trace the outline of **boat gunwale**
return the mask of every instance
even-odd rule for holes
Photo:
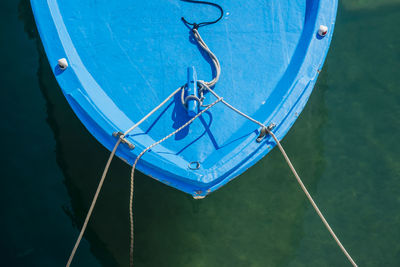
[[[81,94],[76,93],[76,88],[85,88],[74,69],[74,65],[61,74],[55,67],[58,59],[67,53],[54,21],[50,7],[56,8],[57,2],[53,0],[44,1],[31,0],[32,7],[38,30],[44,46],[49,63],[61,88],[64,95],[72,108],[84,125],[94,137],[110,151],[114,145],[116,139],[110,134],[121,129],[106,117],[101,110],[92,102],[88,96],[81,92]],[[267,124],[272,121],[278,124],[275,133],[280,140],[285,136],[303,109],[310,95],[327,54],[332,37],[337,8],[337,0],[332,1],[326,0],[312,1],[306,1],[318,6],[315,16],[314,24],[311,30],[310,41],[307,47],[303,62],[299,67],[299,70],[289,90],[288,99],[282,101],[281,105],[291,97],[298,81],[304,81],[300,78],[307,77],[306,84],[299,84],[302,89],[292,108],[283,115],[279,115],[282,120],[274,121],[278,112],[263,122]],[[163,170],[146,160],[140,161],[138,165],[139,170],[155,179],[192,195],[199,195],[203,196],[217,189],[245,171],[269,152],[276,145],[269,139],[257,146],[249,141],[253,137],[248,137],[246,147],[237,153],[235,157],[241,157],[240,163],[231,168],[222,175],[208,183],[196,182],[196,177],[192,177],[192,180],[186,179],[182,180],[172,171]],[[132,166],[134,158],[130,150],[121,145],[117,152],[117,156]],[[312,35],[317,33],[318,27],[323,23],[329,26],[329,34],[322,39]],[[307,63],[317,61],[310,72]],[[240,155],[249,151],[244,159]],[[283,112],[276,107],[275,111]]]

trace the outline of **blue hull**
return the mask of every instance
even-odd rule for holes
[[[60,0],[31,0],[37,26],[50,64],[67,100],[83,124],[100,143],[111,151],[117,140],[112,133],[127,130],[167,97],[172,92],[187,81],[187,67],[194,66],[199,79],[207,81],[213,79],[213,68],[208,58],[191,38],[190,30],[181,21],[182,16],[194,21],[212,20],[219,15],[218,10],[211,6],[188,3],[179,0],[147,1],[122,0],[118,1]],[[276,124],[274,131],[279,140],[284,137],[298,117],[308,100],[329,48],[336,16],[337,0],[233,1],[217,1],[224,9],[224,16],[220,22],[198,29],[207,44],[220,60],[222,71],[221,77],[214,90],[232,105],[267,125]],[[259,127],[219,103],[181,132],[144,155],[136,166],[139,170],[157,180],[197,197],[202,197],[219,188],[248,169],[269,152],[276,144],[268,137],[258,144]],[[177,129],[190,119],[177,96],[126,138],[137,147],[133,150],[122,144],[117,151],[117,156],[132,165],[136,157],[143,149]],[[70,65],[64,72],[57,69],[57,60],[65,57]],[[328,34],[322,38],[317,33],[320,25],[328,25]],[[190,162],[199,162],[198,170],[189,169]],[[216,99],[207,93],[205,103],[212,103]]]

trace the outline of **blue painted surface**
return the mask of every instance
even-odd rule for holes
[[[184,16],[192,21],[212,20],[220,12],[211,6],[191,4],[176,0],[154,1],[122,1],[31,0],[37,26],[49,60],[58,81],[70,105],[88,130],[105,146],[110,150],[117,140],[111,134],[116,131],[125,131],[144,116],[174,90],[187,82],[187,66],[195,66],[199,80],[211,80],[213,76],[211,62],[195,43],[188,28],[179,19]],[[225,11],[223,19],[216,24],[200,28],[200,33],[207,44],[220,60],[222,71],[220,80],[214,90],[234,106],[266,124],[276,123],[275,134],[280,140],[284,137],[301,112],[311,93],[329,47],[336,15],[337,1],[322,0],[318,1],[246,1],[246,8],[241,1],[218,1]],[[222,104],[218,104],[188,127],[143,156],[138,165],[139,170],[160,181],[195,196],[203,196],[217,189],[243,172],[268,153],[275,146],[270,137],[257,144],[258,127],[230,110]],[[128,136],[129,141],[136,145],[136,149],[132,151],[122,145],[116,154],[130,164],[143,149],[178,128],[190,119],[180,102],[180,95],[173,100]],[[70,67],[64,71],[57,69],[57,59],[67,57]],[[329,26],[328,36],[318,38],[317,31],[320,24]],[[187,165],[194,161],[201,162],[199,170],[190,170]],[[207,93],[205,104],[216,100]]]

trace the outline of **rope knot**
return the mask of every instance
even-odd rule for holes
[[[197,29],[201,26],[199,24],[195,23],[193,23],[193,26],[192,31],[197,30],[199,30]]]

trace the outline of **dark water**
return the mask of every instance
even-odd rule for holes
[[[325,66],[307,106],[283,143],[310,191],[344,244],[360,266],[400,266],[400,145],[398,140],[400,128],[400,33],[397,28],[400,23],[400,0],[348,0],[340,2],[334,38]],[[39,40],[28,1],[0,0],[0,54],[1,122],[0,237],[0,266],[64,266],[81,226],[108,154],[87,132],[69,108],[51,72]],[[346,260],[312,209],[290,173],[278,150],[274,151],[243,175],[204,200],[199,201],[139,174],[136,179],[135,222],[135,266],[346,266]],[[96,208],[85,239],[79,249],[73,266],[126,266],[128,262],[128,184],[129,168],[120,161],[115,161]]]

